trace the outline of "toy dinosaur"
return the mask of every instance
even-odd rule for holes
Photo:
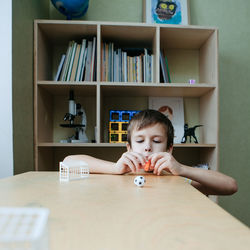
[[[191,144],[191,138],[193,137],[195,141],[193,142],[198,143],[197,137],[195,135],[195,129],[198,127],[204,126],[202,125],[197,125],[193,127],[189,128],[187,122],[184,126],[184,136],[182,138],[181,143],[186,143],[187,139],[188,135],[189,136],[190,142]]]

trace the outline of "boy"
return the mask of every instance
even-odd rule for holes
[[[150,161],[150,170],[154,173],[152,174],[160,175],[164,170],[174,175],[178,175],[190,179],[192,185],[204,194],[209,195],[213,194],[218,195],[229,195],[235,193],[237,190],[237,182],[232,178],[216,171],[195,168],[184,165],[180,163],[172,156],[173,146],[174,130],[171,122],[165,115],[158,111],[152,110],[145,110],[136,114],[131,120],[128,127],[128,135],[127,152],[124,153],[116,163],[102,160],[86,155],[81,155],[69,156],[64,159],[64,163],[75,161],[84,161],[88,163],[91,174],[92,173],[122,174],[130,172],[136,173],[142,169],[146,162]]]

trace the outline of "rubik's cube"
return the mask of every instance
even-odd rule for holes
[[[112,143],[123,143],[127,141],[127,130],[128,124],[131,119],[135,114],[139,112],[140,111],[130,110],[112,110],[110,111],[109,132],[109,142]]]

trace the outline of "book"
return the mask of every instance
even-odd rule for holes
[[[79,58],[81,45],[79,44],[77,44],[76,47],[75,55],[74,57],[72,69],[70,80],[71,81],[75,81],[76,72]]]
[[[86,39],[82,39],[82,42],[80,52],[79,60],[77,68],[76,76],[75,81],[80,81],[81,77],[80,79],[82,67],[85,52],[86,48]]]
[[[174,143],[181,143],[182,138],[184,134],[184,109],[183,98],[181,97],[149,97],[148,104],[149,102],[149,109],[152,109],[160,111],[170,119],[173,125],[174,129]]]
[[[144,78],[144,82],[145,84],[148,80],[147,75],[148,74],[147,71],[148,73],[147,67],[147,63],[148,65],[147,60],[147,55],[148,53],[146,48],[144,48],[144,55],[143,59],[144,57],[143,63],[144,73],[143,80]]]
[[[66,77],[67,69],[68,71],[68,66],[70,59],[72,51],[72,41],[70,41],[67,49],[66,56],[62,71],[60,78],[60,81],[65,81]]]
[[[169,79],[166,65],[166,62],[162,51],[160,51],[160,61],[161,71],[163,78],[164,83],[169,83]]]
[[[95,63],[96,58],[95,60],[96,50],[96,37],[93,37],[92,53],[91,60],[91,64],[90,77],[90,81],[93,81],[94,79],[95,67],[94,69]]]
[[[104,61],[105,53],[104,55],[105,52],[104,47],[104,43],[101,43],[101,70],[100,68],[101,72],[101,81],[104,81]]]
[[[151,82],[153,82],[153,81],[154,77],[153,79],[154,73],[154,56],[152,53],[151,58]]]
[[[118,50],[118,81],[121,82],[122,82],[122,51],[120,47]]]
[[[87,53],[87,49],[85,47],[84,56],[83,54],[83,59],[81,68],[79,81],[83,81],[86,67],[85,68],[86,64]]]
[[[171,81],[169,69],[167,57],[165,54],[165,62],[167,70],[168,80],[169,78],[169,83],[171,83]]]
[[[70,79],[72,71],[73,64],[76,50],[77,44],[76,42],[73,42],[72,49],[71,57],[70,60],[67,73],[66,77],[66,81],[70,81]]]
[[[105,82],[109,81],[108,76],[108,72],[109,58],[108,53],[109,55],[109,47],[108,43],[105,43],[105,61],[104,68],[105,76],[104,81],[107,81]]]
[[[60,77],[62,70],[66,55],[64,53],[61,58],[60,63],[59,63],[56,75],[54,79],[54,81],[58,81]]]
[[[111,43],[110,50],[110,81],[113,82],[114,80],[114,43]]]
[[[125,50],[124,55],[123,62],[124,68],[123,66],[124,74],[124,82],[128,82],[128,79],[127,74],[128,76],[127,71],[127,53]]]
[[[118,51],[116,49],[114,52],[114,81],[117,82],[119,81],[119,67],[118,63],[119,63]]]
[[[86,63],[85,68],[86,66],[85,73],[84,81],[90,81],[91,65],[92,48],[93,43],[92,41],[88,41],[87,54]]]

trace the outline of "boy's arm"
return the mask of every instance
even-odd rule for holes
[[[191,184],[196,188],[203,193],[207,195],[213,195],[211,194],[220,195],[230,195],[236,192],[237,192],[237,185],[236,181],[232,178],[228,176],[216,171],[197,168],[181,165],[181,170],[180,175],[184,177],[188,178],[192,180]]]
[[[87,163],[89,168],[90,173],[114,174],[122,174],[130,172],[137,172],[145,162],[145,161],[144,157],[140,154],[133,152],[125,152],[116,163],[104,160],[99,159],[88,155],[71,155],[66,157],[63,162],[66,164],[77,164],[82,161]]]
[[[65,164],[70,163],[68,164],[73,164],[82,161],[86,162],[88,165],[90,173],[96,173],[115,174],[119,174],[117,170],[117,168],[115,168],[115,163],[108,161],[107,161],[92,157],[88,155],[69,155],[71,156],[67,156],[63,161]]]
[[[236,181],[232,178],[216,171],[196,168],[180,164],[170,153],[166,152],[161,152],[159,153],[155,153],[150,156],[152,166],[154,166],[154,173],[159,175],[162,170],[166,170],[174,175],[182,176],[192,180],[192,185],[198,189],[198,190],[207,195],[212,195],[210,194],[219,195],[229,195],[234,193],[238,190]]]

